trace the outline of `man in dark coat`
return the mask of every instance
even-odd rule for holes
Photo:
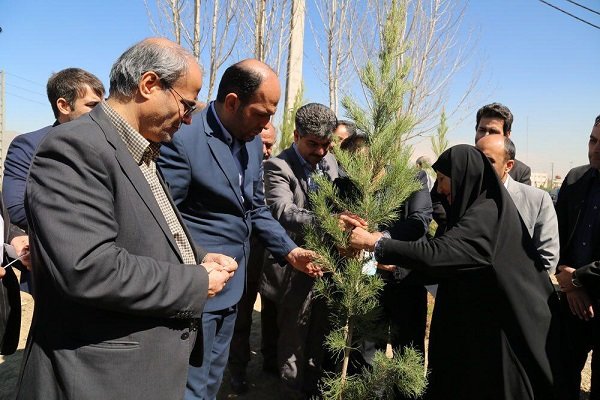
[[[568,362],[569,394],[568,400],[574,400],[579,398],[581,374],[586,362],[589,351],[593,350],[591,367],[592,371],[590,399],[600,399],[600,332],[600,323],[598,319],[600,292],[600,176],[600,115],[595,120],[589,139],[588,146],[589,164],[572,169],[566,176],[559,192],[556,208],[559,226],[560,246],[560,258],[556,276],[562,292],[561,301],[562,321],[565,326],[566,335],[563,339],[563,347]]]
[[[31,244],[35,302],[34,317],[19,379],[17,399],[174,399],[183,399],[188,364],[199,330],[199,319],[207,298],[221,291],[237,265],[231,258],[195,247],[156,169],[155,160],[161,142],[170,141],[182,122],[189,125],[202,80],[201,70],[193,56],[178,45],[165,39],[151,38],[132,46],[115,63],[111,71],[110,96],[90,113],[52,130],[40,144],[31,166],[26,192],[26,208]]]
[[[26,266],[30,267],[29,248],[29,243],[28,238],[23,231],[9,222],[8,214],[0,197],[0,207],[2,214],[0,222],[3,226],[0,230],[2,237],[1,243],[8,243],[15,249],[14,254],[8,255],[7,246],[3,247],[3,267],[0,268],[0,354],[5,355],[11,354],[15,352],[18,344],[20,331],[21,312],[20,295],[19,286],[15,272],[13,268]],[[19,261],[10,265],[14,256],[21,257]]]

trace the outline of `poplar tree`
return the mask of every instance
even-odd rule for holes
[[[426,382],[422,355],[410,347],[396,352],[389,359],[382,351],[376,354],[370,367],[363,367],[358,373],[348,374],[351,352],[356,351],[359,340],[373,337],[378,330],[373,324],[379,309],[378,293],[382,290],[384,283],[378,275],[364,273],[364,266],[370,257],[360,253],[338,250],[348,248],[349,233],[339,226],[337,214],[346,210],[367,220],[370,231],[380,230],[397,220],[400,207],[410,194],[422,187],[416,179],[416,171],[410,162],[411,150],[402,140],[410,131],[414,123],[410,116],[400,114],[403,96],[410,87],[406,80],[409,63],[397,64],[396,59],[406,49],[399,46],[406,9],[394,0],[386,20],[381,39],[381,52],[375,61],[369,61],[360,73],[360,78],[368,97],[367,106],[363,107],[347,96],[341,101],[347,114],[369,138],[369,146],[355,153],[334,149],[337,160],[348,176],[349,188],[342,193],[339,186],[318,175],[314,177],[319,189],[309,195],[316,222],[306,228],[306,246],[319,254],[318,262],[326,272],[325,277],[316,281],[315,291],[326,300],[331,313],[330,321],[333,329],[326,339],[327,350],[339,356],[340,364],[339,372],[327,374],[321,389],[324,399],[342,399],[393,398],[394,389],[407,396],[416,396],[422,393]]]

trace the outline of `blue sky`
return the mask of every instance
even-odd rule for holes
[[[470,66],[482,65],[484,72],[477,94],[479,101],[470,109],[461,110],[464,122],[452,121],[449,137],[452,144],[473,142],[475,112],[479,105],[494,101],[502,102],[511,108],[515,117],[512,136],[517,146],[517,157],[530,165],[535,172],[550,172],[553,162],[555,174],[564,175],[569,167],[587,162],[587,141],[594,119],[600,112],[600,31],[573,19],[535,0],[472,0],[467,7],[463,31],[473,31],[478,39],[473,49]],[[113,61],[130,45],[152,34],[143,0],[91,0],[85,1],[15,0],[0,0],[0,68],[6,72],[6,118],[5,127],[8,131],[27,132],[52,123],[53,117],[45,93],[45,83],[52,72],[71,66],[81,67],[95,74],[108,86],[108,74]],[[313,51],[310,27],[306,25],[305,73],[306,99],[327,103],[327,93],[322,83],[315,77],[314,66],[319,64]],[[600,26],[600,16],[584,11],[563,0],[549,0],[554,4]],[[466,69],[456,79],[457,96],[470,76],[470,70]],[[600,11],[600,4],[593,0],[579,0],[581,4]],[[428,139],[416,144],[416,152],[428,153]],[[307,0],[309,9],[313,0]]]

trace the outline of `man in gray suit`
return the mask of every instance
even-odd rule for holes
[[[145,39],[131,47],[114,63],[110,76],[110,96],[89,114],[53,129],[40,144],[32,163],[26,193],[26,210],[30,231],[35,303],[34,318],[19,380],[17,399],[183,399],[189,361],[196,338],[204,302],[223,288],[238,264],[228,257],[195,248],[153,162],[161,142],[169,142],[182,123],[189,124],[202,80],[201,70],[191,54],[167,39]]]
[[[337,125],[337,119],[332,110],[322,104],[310,103],[299,108],[295,117],[294,143],[276,157],[265,162],[265,198],[274,216],[299,246],[304,243],[304,229],[314,218],[309,201],[309,193],[318,189],[313,179],[313,174],[323,174],[333,181],[338,175],[338,166],[334,156],[328,153],[331,144],[333,132]],[[313,292],[314,278],[300,272],[286,265],[285,288],[278,312],[280,333],[278,347],[278,358],[282,378],[289,387],[302,391],[307,396],[316,394],[318,381],[322,372],[323,345],[327,326],[327,310],[322,299],[315,300]]]
[[[559,240],[557,216],[551,199],[548,193],[540,189],[515,181],[509,174],[515,160],[515,146],[508,137],[500,135],[489,135],[481,138],[475,146],[485,154],[492,164],[500,179],[504,184],[517,208],[521,217],[529,232],[548,272],[554,274],[559,256]]]

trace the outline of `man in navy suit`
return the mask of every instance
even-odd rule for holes
[[[56,120],[54,124],[16,137],[9,146],[4,166],[3,190],[3,198],[12,223],[27,231],[27,223],[24,206],[24,192],[28,171],[36,148],[52,127],[75,119],[87,113],[100,103],[104,95],[104,86],[96,76],[84,70],[77,68],[67,68],[51,75],[47,84],[47,94]]]
[[[264,201],[262,179],[262,143],[259,135],[275,113],[280,96],[280,87],[277,75],[271,68],[258,60],[248,59],[231,66],[225,71],[220,83],[216,100],[203,110],[189,127],[184,127],[171,143],[161,147],[161,156],[158,163],[176,204],[195,242],[212,252],[218,252],[237,258],[239,268],[224,290],[206,303],[202,319],[204,334],[204,354],[201,367],[191,362],[185,399],[215,399],[220,385],[228,357],[229,345],[233,334],[236,316],[236,306],[244,292],[247,257],[250,250],[250,235],[254,232],[265,246],[282,264],[288,263],[311,276],[321,275],[320,269],[311,263],[314,253],[296,246],[278,222],[274,220]]]
[[[26,231],[28,230],[24,204],[24,198],[26,182],[30,166],[37,147],[51,129],[57,125],[71,121],[91,111],[97,104],[101,102],[105,92],[102,82],[94,75],[84,70],[77,68],[67,68],[53,74],[49,79],[47,85],[47,94],[56,120],[54,124],[35,131],[17,136],[10,144],[4,164],[3,185],[3,198],[11,223]],[[21,278],[21,290],[31,293],[30,278],[28,271],[23,271]]]

